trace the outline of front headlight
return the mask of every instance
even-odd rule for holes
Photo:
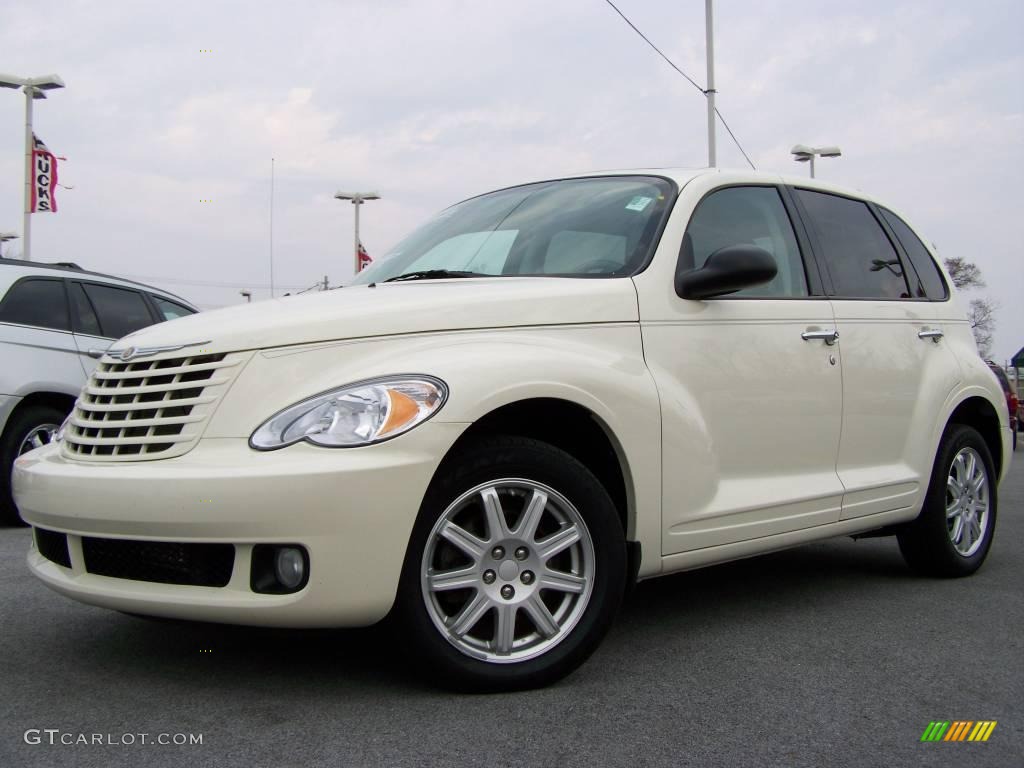
[[[389,377],[359,382],[325,392],[296,404],[276,414],[259,427],[250,437],[250,446],[260,450],[277,449],[303,440],[324,447],[350,447],[363,446],[389,439],[408,431],[429,418],[443,406],[448,394],[446,385],[437,378],[416,375]]]

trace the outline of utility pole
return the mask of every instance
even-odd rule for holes
[[[274,296],[274,281],[273,258],[273,225],[274,203],[274,165],[275,161],[273,157],[271,159],[270,184],[270,200],[269,223],[269,255],[270,277],[270,293],[272,299]]]
[[[706,12],[706,31],[707,85],[706,93],[707,107],[708,155],[708,165],[712,168],[717,167],[716,150],[716,122],[714,62],[713,27],[713,0],[705,0]]]

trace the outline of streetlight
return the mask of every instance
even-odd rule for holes
[[[16,233],[8,232],[0,232],[0,257],[2,257],[2,245],[7,242],[18,238],[18,235]]]
[[[838,157],[842,154],[840,148],[835,146],[817,147],[809,147],[805,145],[796,145],[790,150],[794,160],[798,162],[809,162],[810,166],[810,177],[815,179],[815,156],[828,157]]]
[[[335,199],[346,200],[350,201],[354,207],[354,274],[358,274],[360,266],[359,251],[360,247],[359,228],[359,211],[360,207],[365,201],[376,200],[380,199],[380,195],[375,192],[342,192],[340,191],[335,194]]]
[[[65,87],[63,80],[56,74],[27,78],[4,74],[0,74],[0,87],[16,89],[21,88],[26,96],[25,149],[23,248],[23,259],[31,261],[30,247],[31,243],[30,225],[33,154],[32,108],[34,99],[46,98],[45,91]]]

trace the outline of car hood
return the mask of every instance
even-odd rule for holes
[[[268,348],[316,342],[422,332],[525,326],[638,321],[638,302],[632,280],[627,278],[469,278],[376,284],[262,301],[197,314],[141,329],[112,344],[111,352],[133,347],[140,349],[202,343],[203,352],[216,353]]]

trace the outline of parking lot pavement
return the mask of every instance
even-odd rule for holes
[[[545,690],[500,696],[460,696],[430,689],[407,675],[403,645],[380,630],[295,632],[153,622],[76,604],[50,592],[27,575],[23,560],[30,538],[25,529],[0,529],[0,612],[4,655],[0,669],[0,766],[288,765],[383,766],[463,765],[568,766],[1018,766],[1024,764],[1024,450],[1019,450],[1011,476],[1003,487],[996,539],[985,568],[971,579],[944,581],[920,579],[907,572],[892,539],[842,539],[640,584],[609,637],[590,662],[563,683]],[[988,743],[920,743],[922,732],[932,720],[997,720]],[[143,732],[151,742],[161,734],[201,734],[202,745],[140,744]],[[116,744],[59,745],[96,734]],[[25,743],[28,729],[39,729],[39,744]]]

